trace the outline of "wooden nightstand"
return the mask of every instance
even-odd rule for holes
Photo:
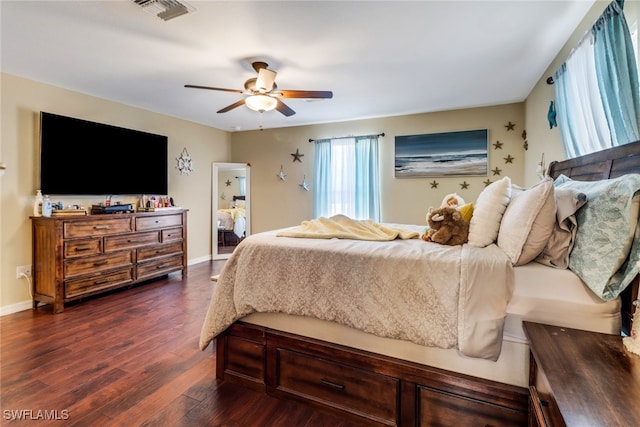
[[[523,321],[525,331],[530,343],[530,374],[529,385],[530,391],[529,426],[640,426],[640,356],[628,352],[624,347],[620,336],[590,332]]]

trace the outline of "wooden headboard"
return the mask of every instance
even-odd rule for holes
[[[548,173],[554,179],[562,174],[575,180],[590,181],[615,178],[630,173],[640,173],[640,141],[631,143],[563,161],[550,163]],[[626,335],[630,333],[632,319],[635,308],[633,301],[638,300],[638,289],[640,285],[640,276],[636,276],[631,285],[627,287],[621,295],[622,307],[622,330]]]

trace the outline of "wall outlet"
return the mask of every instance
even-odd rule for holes
[[[24,266],[20,266],[16,267],[16,278],[23,278],[23,274],[27,276],[27,277],[31,277],[32,275],[32,266],[30,265],[26,265]]]

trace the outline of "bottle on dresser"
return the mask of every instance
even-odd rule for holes
[[[50,199],[48,195],[45,195],[43,199],[42,206],[42,216],[47,217],[51,217],[52,215],[52,204]]]
[[[41,192],[41,190],[37,190],[37,192],[34,203],[33,212],[33,216],[42,216],[43,199],[44,201],[43,196]]]

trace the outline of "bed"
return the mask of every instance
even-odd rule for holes
[[[628,262],[613,261],[633,279],[621,290],[591,282],[588,270],[584,279],[571,269],[548,266],[563,258],[539,255],[536,260],[514,266],[501,252],[511,243],[491,244],[479,251],[469,247],[442,247],[435,253],[435,244],[409,239],[369,242],[331,238],[339,247],[320,239],[275,237],[282,230],[252,235],[238,247],[220,274],[199,342],[202,350],[214,339],[217,358],[216,377],[277,396],[306,402],[368,425],[527,425],[529,350],[521,322],[525,320],[614,334],[629,330],[633,307],[632,301],[638,298],[638,275]],[[624,175],[640,173],[640,141],[572,160],[551,163],[549,171],[556,194],[571,190],[578,200],[585,190],[595,208],[595,196],[581,181],[614,182]],[[553,225],[569,227],[571,255],[585,252],[583,207]],[[439,288],[422,294],[420,288],[434,286],[430,281],[413,288],[411,282],[423,276],[442,275],[451,270],[457,271],[450,289]],[[366,311],[369,302],[380,309],[402,303],[404,310],[376,312],[369,323],[344,311],[350,305]],[[348,277],[362,277],[362,286],[348,292],[330,286]],[[424,258],[436,258],[446,266],[439,272],[435,264],[424,266],[407,260],[412,251]],[[323,268],[318,250],[334,254],[332,269]],[[403,306],[414,304],[433,314],[431,318],[419,321],[415,310]],[[634,196],[629,221],[636,231],[638,196]],[[250,266],[234,267],[243,253],[252,260],[253,272]],[[374,270],[386,258],[402,266]],[[418,231],[410,226],[391,225],[390,230]],[[391,326],[376,327],[381,318],[392,317]],[[345,305],[328,305],[331,293]],[[398,313],[413,312],[407,324]],[[637,252],[637,232],[635,243],[625,250]],[[267,272],[259,258],[273,265]],[[283,260],[275,263],[268,257],[273,254]],[[390,293],[393,285],[403,292]],[[492,252],[487,262],[484,252]],[[425,337],[422,328],[430,331]]]
[[[218,209],[217,213],[218,223],[218,230],[224,237],[226,232],[233,232],[237,238],[238,241],[242,240],[246,235],[246,221],[245,196],[233,196],[233,200],[231,203],[229,208]]]

